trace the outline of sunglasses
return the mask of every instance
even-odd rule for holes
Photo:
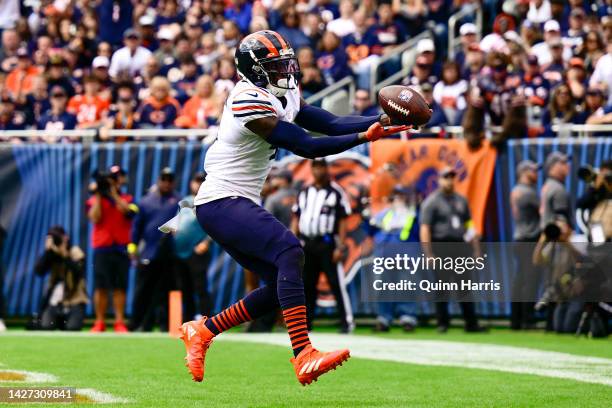
[[[54,93],[50,96],[53,98],[65,98],[66,96],[66,94],[60,93]]]
[[[119,98],[118,101],[124,103],[130,103],[132,102],[132,98]]]
[[[455,177],[455,174],[453,173],[450,173],[443,175],[442,178],[449,179],[451,179]]]

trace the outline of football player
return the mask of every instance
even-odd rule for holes
[[[235,61],[241,79],[230,93],[224,107],[217,139],[207,151],[205,165],[207,176],[194,201],[198,220],[203,229],[242,266],[260,275],[265,285],[251,292],[244,298],[215,316],[182,324],[182,337],[187,351],[186,364],[195,381],[203,381],[205,355],[215,336],[237,325],[257,318],[281,307],[295,357],[291,359],[299,383],[305,385],[349,359],[349,350],[321,352],[311,346],[306,324],[306,311],[303,282],[301,278],[304,256],[299,240],[280,222],[260,206],[260,193],[278,148],[284,148],[306,158],[314,158],[339,153],[358,145],[408,129],[408,126],[392,126],[386,114],[368,117],[354,116],[338,117],[326,111],[306,104],[300,95],[298,81],[300,70],[294,51],[286,40],[276,32],[264,30],[249,35],[242,40],[236,50]],[[311,137],[304,129],[330,136]]]

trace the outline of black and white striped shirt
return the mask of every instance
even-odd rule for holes
[[[309,186],[304,188],[299,192],[297,202],[294,207],[294,212],[299,216],[299,230],[301,235],[310,238],[322,237],[326,235],[333,235],[337,233],[338,221],[350,214],[351,210],[349,201],[344,191],[337,183],[332,182],[325,187],[318,189],[314,186]]]

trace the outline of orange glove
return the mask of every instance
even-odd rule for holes
[[[376,122],[369,127],[365,134],[366,139],[371,142],[373,142],[381,138],[386,137],[399,132],[407,130],[412,127],[407,125],[393,126],[389,126],[383,127],[380,122]]]

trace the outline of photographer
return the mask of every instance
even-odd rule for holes
[[[98,172],[94,174],[95,182],[91,188],[93,195],[86,202],[88,219],[93,223],[92,244],[94,251],[94,304],[96,320],[91,332],[104,332],[106,328],[104,321],[105,312],[108,307],[108,291],[113,290],[113,304],[115,315],[114,332],[128,332],[124,317],[125,297],[130,262],[126,247],[129,243],[132,223],[132,219],[138,211],[138,207],[132,203],[132,195],[121,193],[120,188],[125,179],[125,172],[118,166],[113,166],[108,173]]]
[[[602,164],[598,172],[594,171],[590,166],[581,167],[578,171],[578,177],[584,181],[590,184],[584,195],[579,198],[577,202],[577,207],[582,211],[583,217],[588,233],[589,241],[595,243],[612,242],[612,160],[608,160]]]
[[[584,306],[583,302],[572,299],[579,295],[581,289],[576,279],[576,269],[582,257],[576,248],[570,241],[572,230],[564,215],[558,214],[546,225],[534,250],[533,259],[534,264],[548,267],[548,275],[544,293],[535,306],[536,310],[548,305],[555,309],[552,314],[552,329],[558,333],[567,333],[576,332]]]
[[[48,232],[45,243],[45,252],[37,261],[34,270],[36,274],[42,278],[50,271],[50,276],[40,309],[41,311],[40,328],[44,330],[62,329],[78,331],[82,329],[85,310],[85,306],[88,302],[84,277],[84,252],[77,246],[70,246],[70,240],[63,227],[54,225]]]

